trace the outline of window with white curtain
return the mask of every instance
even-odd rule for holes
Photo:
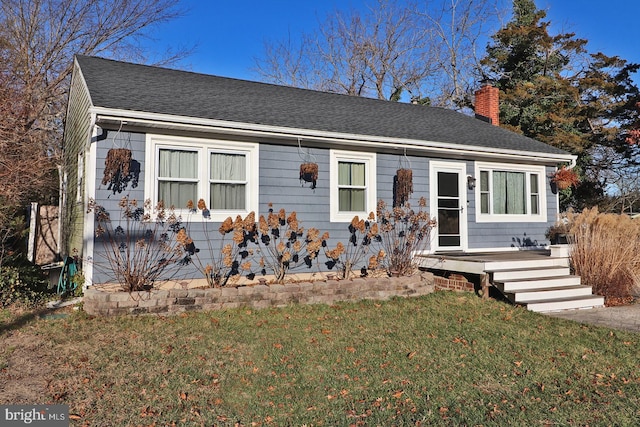
[[[145,179],[145,190],[153,201],[163,200],[166,206],[173,206],[179,211],[185,209],[190,199],[196,206],[199,199],[205,200],[213,220],[221,220],[234,215],[245,215],[252,211],[258,211],[258,144],[190,138],[167,137],[156,135],[147,135],[149,151],[145,157],[149,179]]]
[[[476,174],[479,178],[479,184],[476,189],[477,205],[476,218],[478,222],[523,221],[546,221],[546,209],[544,192],[544,184],[542,180],[544,176],[544,166],[507,165],[503,164],[476,163]]]
[[[183,150],[162,148],[158,151],[158,191],[157,200],[163,200],[166,206],[173,206],[177,209],[186,208],[188,200],[198,201],[198,151]]]
[[[375,153],[354,152],[348,151],[330,150],[330,187],[331,221],[338,222],[351,221],[354,216],[366,217],[371,212],[375,212],[376,202],[376,157]]]
[[[246,158],[246,154],[239,153],[211,152],[209,165],[210,169],[210,200],[209,204],[213,210],[244,210],[246,206],[246,167],[247,163]]]

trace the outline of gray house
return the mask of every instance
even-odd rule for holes
[[[380,198],[392,204],[394,177],[400,165],[413,170],[413,204],[422,196],[426,197],[431,215],[439,221],[429,246],[432,253],[481,253],[546,247],[545,232],[558,216],[558,198],[548,178],[560,164],[573,164],[576,158],[565,151],[497,127],[497,89],[487,86],[478,91],[476,118],[446,109],[333,94],[115,61],[78,55],[75,59],[64,138],[65,152],[64,247],[69,254],[76,250],[89,259],[94,251],[94,220],[86,209],[89,198],[115,210],[121,196],[164,201],[168,206],[185,207],[188,200],[205,199],[210,208],[212,221],[220,222],[229,216],[266,213],[269,205],[295,212],[303,225],[329,232],[336,241],[347,236],[347,225],[355,215],[368,216]],[[102,183],[106,155],[111,148],[130,148],[136,179],[117,189]],[[309,160],[318,164],[318,179],[315,186],[300,181],[299,165]],[[89,283],[98,281],[88,265],[85,270]]]

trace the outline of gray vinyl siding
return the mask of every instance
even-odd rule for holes
[[[119,204],[123,196],[138,200],[142,204],[145,199],[144,188],[145,134],[141,133],[118,132],[114,130],[103,129],[103,134],[98,137],[96,155],[95,198],[96,204],[104,207],[109,213],[115,229],[121,212]],[[115,193],[101,182],[104,176],[105,162],[108,151],[113,148],[129,148],[132,152],[132,160],[140,163],[140,180],[135,188],[131,183],[121,192]],[[94,249],[93,259],[94,265],[93,283],[100,283],[112,281],[114,276],[108,272],[109,268],[100,239],[96,239]]]
[[[65,118],[64,151],[63,164],[66,177],[65,202],[63,209],[62,238],[62,245],[63,255],[72,254],[76,249],[79,255],[83,255],[84,195],[84,186],[81,186],[80,197],[78,201],[78,154],[84,155],[86,145],[89,141],[91,129],[91,120],[89,109],[91,105],[88,90],[76,69],[72,80],[69,95],[69,107]],[[86,157],[84,175],[86,177]]]
[[[295,210],[301,226],[307,229],[313,227],[330,234],[329,246],[333,248],[338,241],[346,242],[348,238],[348,223],[330,223],[330,190],[329,186],[330,164],[330,147],[298,148],[298,146],[261,143],[259,149],[259,211],[256,216],[268,214],[270,203],[275,211],[284,208],[287,214]],[[96,199],[115,217],[119,212],[118,203],[123,195],[143,201],[145,197],[144,191],[145,165],[145,134],[120,132],[114,142],[115,130],[111,130],[98,142],[96,181]],[[475,192],[465,188],[468,204],[465,210],[468,222],[469,249],[516,247],[526,246],[523,241],[545,244],[544,235],[549,223],[475,223]],[[424,197],[429,201],[429,162],[431,158],[399,154],[378,153],[376,157],[377,171],[377,200],[383,199],[391,208],[393,196],[393,181],[398,168],[411,168],[413,172],[413,192],[410,202],[412,206],[417,208],[419,198]],[[109,148],[131,147],[133,159],[140,162],[140,177],[137,187],[128,186],[121,194],[114,194],[101,184],[104,171],[104,162]],[[216,251],[220,248],[221,236],[218,232],[219,222],[204,222],[192,221],[187,224],[189,234],[198,248],[202,249],[199,255],[204,265],[208,262],[209,246]],[[299,164],[309,160],[318,163],[319,173],[316,189],[312,189],[310,183],[301,183],[299,179]],[[547,199],[548,217],[550,223],[554,221],[557,208],[557,197],[547,188]],[[201,278],[199,273],[191,266],[180,270],[180,278]],[[298,272],[325,270],[325,257],[321,253],[318,267],[314,266],[310,271],[303,266]],[[95,284],[109,279],[97,267],[94,276]],[[466,162],[468,175],[474,174],[474,162],[470,160]],[[95,260],[99,259],[100,246],[96,245]],[[427,209],[434,217],[437,212],[428,205]],[[226,242],[231,241],[228,235]]]

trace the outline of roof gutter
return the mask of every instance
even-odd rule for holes
[[[266,137],[296,140],[302,138],[322,142],[338,143],[348,145],[356,145],[360,147],[381,148],[415,149],[438,154],[449,154],[454,153],[460,156],[472,156],[489,157],[496,159],[526,160],[530,162],[547,163],[569,162],[573,168],[576,161],[576,156],[569,154],[556,154],[499,149],[467,145],[408,139],[350,134],[283,127],[208,119],[98,107],[91,107],[90,112],[96,114],[96,124],[118,124],[124,121],[130,126],[173,129],[187,131],[196,131],[209,133],[220,132],[241,136],[254,137]]]

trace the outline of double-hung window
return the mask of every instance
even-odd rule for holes
[[[205,200],[213,220],[223,220],[228,216],[245,215],[251,211],[258,211],[258,144],[225,141],[148,135],[146,163],[148,172],[145,187],[147,195],[154,203],[160,200],[164,201],[165,206],[174,206],[177,211],[185,209],[190,200],[196,205],[199,199]]]
[[[350,221],[355,215],[366,217],[371,212],[375,212],[376,200],[376,157],[375,153],[354,152],[348,151],[330,150],[330,187],[331,221],[336,222]]]
[[[476,218],[478,222],[491,222],[546,221],[546,209],[545,198],[542,192],[544,188],[543,181],[545,174],[545,167],[482,163],[476,163],[476,174],[479,184],[476,188],[477,207]]]

